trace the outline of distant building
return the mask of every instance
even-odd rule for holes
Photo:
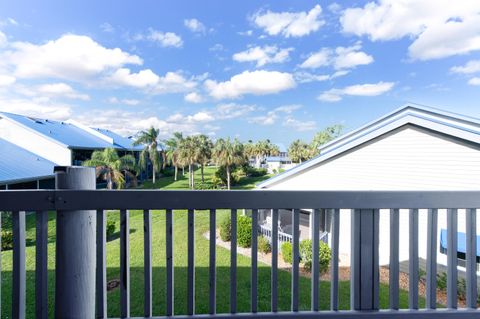
[[[121,156],[128,153],[133,155],[138,159],[142,146],[133,146],[133,140],[119,135],[109,130],[89,127],[74,121],[56,121],[0,112],[0,170],[0,184],[5,188],[9,185],[22,188],[31,188],[33,182],[44,180],[47,167],[51,178],[53,178],[53,165],[64,166],[81,165],[83,161],[90,159],[93,151],[108,148],[115,148]],[[20,179],[9,179],[7,171],[17,171]],[[44,188],[42,183],[37,183],[36,187]],[[8,150],[12,150],[12,154],[7,154]],[[24,185],[19,187],[19,183]]]

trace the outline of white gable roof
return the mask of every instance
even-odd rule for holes
[[[280,182],[307,170],[329,159],[352,149],[367,142],[394,130],[406,125],[412,125],[440,133],[472,143],[476,144],[480,144],[480,120],[462,115],[448,112],[430,107],[412,104],[408,104],[374,121],[369,123],[358,129],[344,135],[322,146],[320,150],[320,155],[285,172],[269,179],[257,185],[257,188],[265,188],[269,186]]]

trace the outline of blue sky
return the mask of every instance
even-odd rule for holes
[[[309,141],[314,133],[328,125],[339,123],[352,130],[408,102],[424,104],[480,118],[480,1],[453,2],[445,0],[400,0],[335,2],[321,1],[128,1],[29,1],[0,1],[0,110],[4,111],[60,120],[71,118],[92,126],[100,126],[128,135],[152,125],[159,128],[163,138],[175,131],[182,131],[186,134],[204,133],[215,137],[237,137],[244,141],[268,138],[286,144],[297,138]]]

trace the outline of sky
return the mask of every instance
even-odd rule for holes
[[[0,111],[56,120],[74,119],[90,126],[107,128],[127,136],[152,126],[159,128],[162,139],[177,131],[190,134],[207,134],[213,138],[236,137],[243,141],[265,139],[286,145],[296,139],[310,140],[315,133],[329,125],[342,124],[347,132],[408,103],[417,103],[480,118],[480,0],[451,1],[447,0],[304,1],[90,1],[16,1],[0,1]]]

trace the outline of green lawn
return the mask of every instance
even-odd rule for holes
[[[165,211],[154,211],[152,215],[153,311],[155,316],[165,314]],[[131,233],[130,237],[131,271],[131,316],[143,316],[143,217],[141,212],[132,211],[130,221]],[[187,215],[185,211],[174,211],[175,314],[182,314],[186,312],[187,240]],[[205,211],[197,211],[196,216],[196,262],[196,312],[205,314],[208,310],[208,241],[201,235],[208,230],[209,213]],[[27,318],[34,318],[35,217],[29,214],[26,219],[27,230],[26,234],[27,242],[26,256],[27,264]],[[229,282],[230,252],[217,246],[217,312],[227,312],[229,308]],[[248,311],[250,306],[250,259],[239,254],[238,259],[238,311],[243,312]],[[10,318],[11,290],[12,251],[2,252],[2,285],[1,296],[2,318]],[[259,274],[258,281],[259,311],[268,311],[270,307],[270,266],[259,263]],[[50,314],[53,318],[53,307],[55,248],[55,217],[51,212],[49,224],[49,264]],[[108,242],[107,249],[108,281],[119,277],[119,238]],[[285,271],[279,271],[279,310],[288,310],[290,306],[290,274]],[[310,309],[310,280],[302,277],[300,281],[300,309]],[[108,294],[108,316],[120,316],[119,290],[115,289]],[[166,177],[157,181],[156,185],[166,189],[184,188],[188,181],[185,177],[174,183],[172,178]],[[340,282],[340,307],[347,310],[349,303],[349,282]],[[320,303],[323,309],[328,309],[329,291],[329,282],[321,282]],[[388,286],[380,285],[380,304],[382,308],[388,307]],[[407,307],[408,295],[403,290],[400,295],[401,299],[401,307]],[[117,220],[117,232],[119,225],[119,212],[109,212],[108,218]],[[227,211],[217,211],[217,223],[226,215]],[[209,167],[205,173],[212,175],[214,169]],[[246,180],[243,186],[251,186],[253,182]],[[425,300],[421,299],[419,303],[423,306]],[[146,183],[144,187],[152,187]]]

